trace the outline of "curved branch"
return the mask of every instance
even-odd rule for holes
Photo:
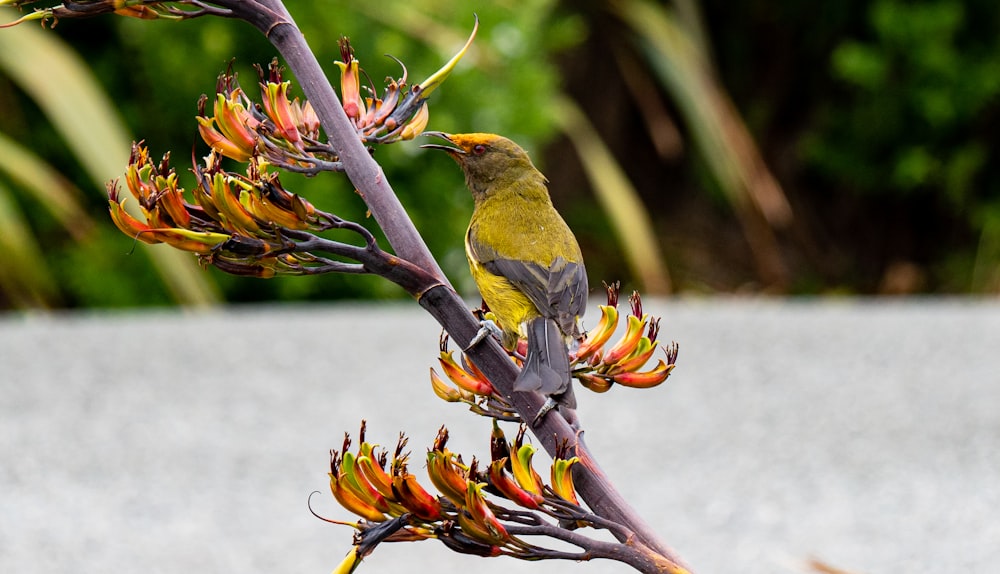
[[[666,572],[678,572],[664,558],[645,545],[633,545],[595,540],[576,531],[572,531],[547,523],[538,525],[526,526],[515,525],[505,526],[506,531],[513,536],[545,536],[563,541],[583,549],[582,553],[550,551],[532,546],[528,559],[546,558],[555,559],[588,560],[599,558],[614,560],[628,564],[640,572],[655,574]],[[518,557],[516,553],[509,554]]]
[[[397,254],[433,275],[444,285],[450,284],[402,206],[379,165],[371,157],[355,128],[348,119],[332,86],[288,11],[280,0],[257,0],[253,1],[225,0],[214,3],[230,9],[240,18],[255,26],[272,42],[298,80],[303,92],[312,105],[346,173],[361,195],[381,229],[385,231],[390,245]]]
[[[417,298],[420,305],[434,317],[464,349],[480,329],[465,303],[451,287],[388,183],[381,168],[370,155],[344,112],[335,92],[294,21],[280,0],[262,0],[251,2],[228,0],[216,3],[228,7],[263,32],[276,47],[298,79],[304,93],[313,106],[346,171],[393,248],[400,256],[372,257],[364,262],[372,271],[397,283]],[[557,445],[566,442],[575,445],[575,455],[580,457],[582,464],[574,465],[573,474],[578,492],[596,514],[630,526],[639,542],[658,552],[663,557],[662,572],[688,572],[687,568],[676,554],[623,498],[599,466],[579,434],[560,416],[546,416],[533,432],[550,456],[554,456]],[[545,399],[539,394],[512,391],[518,369],[495,340],[488,338],[467,351],[470,357],[522,416],[522,420],[531,420],[543,405]],[[634,540],[620,540],[627,545],[638,543]]]

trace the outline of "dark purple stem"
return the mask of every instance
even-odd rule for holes
[[[296,77],[304,94],[313,106],[322,125],[348,176],[362,197],[380,228],[385,231],[387,239],[397,255],[436,276],[441,283],[450,285],[443,272],[425,244],[386,178],[379,164],[373,159],[344,111],[337,95],[313,53],[282,2],[273,0],[217,2],[233,10],[234,14],[255,26],[272,42]]]
[[[479,326],[465,303],[451,287],[387,181],[382,170],[366,149],[346,115],[336,94],[302,34],[280,0],[220,1],[216,3],[233,10],[235,16],[250,22],[269,38],[299,81],[305,95],[313,106],[351,181],[357,188],[392,247],[401,259],[393,280],[404,286],[445,329],[455,341],[464,347],[478,332]],[[626,525],[634,532],[640,543],[658,553],[665,560],[656,560],[656,571],[681,573],[690,571],[675,553],[622,497],[595,460],[578,432],[571,428],[562,417],[549,414],[533,432],[550,456],[554,456],[557,446],[565,441],[575,445],[582,464],[574,465],[574,477],[577,490],[595,514]],[[518,369],[495,340],[488,338],[468,351],[468,355],[518,411],[523,420],[531,420],[545,402],[538,393],[515,393],[512,388]],[[637,540],[620,540],[626,544],[635,544]]]

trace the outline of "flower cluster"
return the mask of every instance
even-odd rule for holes
[[[163,243],[197,254],[203,262],[232,274],[265,277],[281,274],[313,274],[330,272],[367,273],[372,270],[363,264],[378,259],[385,263],[391,257],[376,247],[374,236],[365,227],[318,210],[303,198],[284,189],[271,167],[311,175],[326,171],[344,171],[335,148],[321,137],[319,119],[310,102],[290,97],[291,83],[282,78],[282,69],[275,58],[266,70],[257,66],[261,96],[259,104],[248,97],[230,69],[219,76],[210,111],[208,95],[199,100],[197,120],[199,133],[212,150],[202,164],[193,166],[198,180],[189,201],[166,157],[159,163],[152,162],[144,145],[134,143],[125,178],[129,193],[138,201],[143,221],[138,210],[128,213],[116,180],[108,185],[110,214],[119,229],[134,239],[148,243]],[[344,62],[340,62],[344,109],[365,144],[385,144],[415,137],[425,128],[428,117],[426,98],[445,80],[468,49],[478,29],[478,19],[467,44],[446,64],[423,82],[407,88],[405,67],[402,79],[389,81],[383,97],[374,97],[374,87],[360,85],[362,72],[346,37],[339,41]],[[363,240],[363,246],[326,240],[311,234],[334,228],[347,230]],[[248,164],[245,175],[223,170],[222,157]],[[135,7],[127,2],[117,7],[122,10]],[[334,255],[334,260],[317,254],[322,252]],[[364,89],[372,97],[361,97]]]
[[[222,170],[219,156],[214,151],[206,157],[204,167],[194,166],[199,185],[193,188],[190,202],[178,182],[177,172],[169,166],[169,153],[158,163],[152,161],[146,147],[137,142],[133,147],[124,179],[129,192],[137,200],[145,222],[125,211],[126,198],[121,196],[117,180],[108,184],[109,209],[112,219],[122,232],[146,244],[165,243],[175,248],[196,253],[202,260],[232,274],[268,277],[278,274],[307,274],[323,268],[327,261],[310,254],[298,252],[292,239],[299,230],[319,231],[344,226],[344,222],[335,216],[317,209],[305,199],[284,189],[276,175],[263,173],[251,162],[247,175],[239,175]]]
[[[433,368],[429,369],[433,392],[440,398],[448,402],[460,402],[470,406],[470,410],[478,414],[501,420],[519,420],[515,410],[494,388],[485,375],[464,354],[460,354],[460,362],[455,359],[452,351],[448,350],[448,336],[443,332],[440,343],[439,363],[445,376],[455,385],[451,385]]]
[[[343,171],[334,147],[321,139],[319,118],[309,102],[288,96],[292,85],[282,78],[282,70],[275,58],[266,70],[258,67],[261,103],[251,101],[230,69],[219,76],[210,113],[207,95],[200,98],[197,119],[200,136],[212,148],[203,165],[193,167],[198,180],[188,200],[166,155],[160,163],[152,162],[145,146],[134,143],[124,180],[132,196],[137,200],[145,221],[127,210],[117,182],[108,184],[110,216],[122,232],[144,243],[163,243],[197,254],[203,262],[232,274],[265,277],[281,274],[313,274],[334,271],[354,273],[370,272],[360,262],[377,251],[372,234],[360,225],[320,211],[303,198],[284,189],[271,167],[312,175],[324,171]],[[465,47],[437,72],[424,81],[407,89],[405,68],[401,79],[389,81],[383,98],[361,97],[361,70],[345,37],[340,43],[344,62],[340,62],[345,111],[365,143],[389,143],[414,137],[427,125],[427,95],[443,82],[467,50],[478,28],[478,21]],[[311,233],[334,228],[347,229],[363,239],[365,247],[322,240]],[[248,164],[245,175],[223,170],[222,157]],[[354,261],[350,263],[317,255],[321,250]],[[374,94],[374,88],[367,85],[364,89]]]
[[[322,171],[341,171],[334,147],[319,141],[320,122],[309,101],[290,100],[288,96],[290,82],[282,80],[280,67],[275,59],[269,67],[267,76],[258,68],[262,98],[261,105],[254,104],[240,87],[234,75],[228,71],[219,77],[211,117],[206,112],[207,96],[200,99],[198,120],[200,136],[216,151],[239,162],[255,157],[284,169],[312,174]],[[386,78],[387,84],[382,97],[376,97],[374,85],[361,85],[363,72],[348,39],[344,37],[339,40],[342,61],[336,62],[341,74],[341,94],[344,111],[365,144],[384,144],[413,139],[425,129],[429,119],[428,97],[447,77],[467,51],[478,29],[478,20],[465,46],[444,66],[424,81],[408,88],[406,67],[400,79]]]
[[[367,143],[390,143],[395,141],[411,139],[422,133],[428,123],[429,115],[427,98],[448,76],[471,46],[478,30],[478,16],[466,44],[443,67],[423,81],[407,88],[407,71],[402,62],[396,60],[404,70],[400,79],[386,78],[386,86],[382,97],[377,97],[375,88],[370,84],[363,87],[361,79],[363,73],[347,38],[341,38],[339,44],[342,60],[335,62],[341,73],[341,96],[345,113],[355,126],[363,141]],[[364,89],[368,95],[362,95]]]
[[[606,392],[614,384],[636,388],[648,388],[658,385],[667,379],[675,366],[679,348],[675,341],[663,348],[665,359],[659,359],[656,366],[646,371],[641,370],[656,352],[660,318],[643,314],[641,298],[636,291],[629,298],[631,312],[627,317],[626,333],[613,345],[605,350],[606,345],[616,330],[619,322],[618,304],[619,288],[618,283],[607,286],[608,304],[600,307],[602,315],[597,326],[590,331],[571,357],[573,375],[587,388],[596,392]]]
[[[62,3],[56,6],[37,9],[15,21],[0,26],[1,29],[29,21],[39,21],[43,24],[52,19],[53,25],[60,19],[89,18],[100,15],[109,14],[148,20],[157,19],[179,20],[193,18],[211,14],[222,15],[229,15],[229,11],[194,2],[158,2],[147,0],[74,0],[76,1]],[[38,0],[0,0],[0,6],[8,5],[18,7],[36,3]],[[176,5],[189,4],[192,7],[182,9]]]
[[[609,348],[608,344],[616,330],[620,319],[618,309],[619,285],[607,286],[608,304],[600,306],[601,318],[595,328],[590,330],[570,357],[573,377],[577,378],[585,387],[595,392],[606,392],[615,384],[636,388],[650,388],[664,382],[674,369],[678,354],[678,346],[675,341],[662,348],[665,355],[652,369],[642,370],[658,349],[657,340],[660,319],[643,313],[641,298],[636,291],[629,298],[631,310],[624,335]],[[485,375],[463,355],[459,363],[447,348],[447,339],[443,337],[439,361],[445,375],[455,386],[450,385],[432,368],[430,372],[433,390],[443,401],[468,403],[474,412],[498,418],[512,418],[516,417],[507,404],[495,391]],[[526,342],[522,339],[511,355],[518,363],[526,350]],[[492,313],[484,314],[496,321]]]
[[[236,161],[245,162],[252,158],[293,169],[299,166],[314,166],[316,171],[325,166],[330,170],[337,170],[336,155],[329,147],[319,141],[320,122],[310,103],[288,98],[290,82],[283,80],[279,63],[274,59],[269,66],[266,79],[263,69],[258,68],[262,101],[259,105],[250,100],[240,86],[234,73],[230,69],[219,76],[211,117],[206,114],[208,97],[204,95],[199,99],[197,120],[200,136],[213,150]]]
[[[443,426],[426,458],[427,472],[436,494],[424,487],[408,469],[409,453],[405,451],[407,439],[401,435],[390,462],[387,453],[365,439],[365,422],[361,427],[359,448],[352,453],[350,437],[346,437],[341,451],[331,451],[330,485],[334,498],[343,507],[362,519],[353,525],[359,531],[355,547],[336,572],[350,572],[379,542],[436,539],[455,551],[484,556],[506,555],[527,559],[568,556],[526,542],[520,537],[527,534],[540,534],[553,526],[541,516],[576,526],[594,526],[599,519],[580,507],[576,497],[571,470],[580,459],[565,456],[569,448],[564,446],[550,468],[550,481],[547,485],[531,464],[536,449],[524,441],[525,427],[521,427],[514,442],[509,444],[495,420],[490,442],[492,459],[486,470],[480,472],[476,459],[468,464],[447,448],[448,432]],[[498,500],[505,500],[520,508],[509,508],[500,504]]]

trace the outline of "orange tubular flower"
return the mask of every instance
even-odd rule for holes
[[[666,363],[661,359],[656,367],[649,371],[640,373],[634,372],[628,372],[620,373],[611,377],[614,382],[626,386],[634,388],[650,388],[658,385],[666,380],[672,371],[675,365]]]
[[[470,400],[475,396],[471,393],[463,394],[462,389],[457,389],[448,385],[434,369],[430,367],[430,376],[434,393],[440,398],[448,402],[459,402],[463,400]]]
[[[655,344],[648,337],[642,336],[632,353],[611,367],[606,374],[611,375],[623,372],[629,372],[634,371],[642,367],[650,359],[657,348]]]
[[[429,450],[427,456],[427,470],[431,481],[441,494],[447,498],[458,507],[463,507],[465,499],[466,480],[466,473],[454,459],[455,455],[446,449],[444,450]]]
[[[365,502],[346,486],[347,477],[342,473],[337,474],[333,472],[329,473],[330,479],[331,491],[334,497],[342,507],[366,520],[373,522],[381,522],[386,520],[386,516],[371,504]]]
[[[121,198],[117,182],[112,181],[107,184],[107,189],[109,201],[109,210],[113,221],[120,230],[125,234],[135,239],[141,240],[147,243],[160,243],[152,237],[143,237],[151,228],[146,224],[134,218],[125,210],[124,205],[127,198]]]
[[[162,193],[157,203],[158,207],[160,208],[170,217],[172,226],[188,229],[191,225],[191,215],[185,202],[182,193],[177,184],[177,177],[176,173],[171,173],[166,177],[158,176],[158,186]]]
[[[344,61],[335,62],[341,72],[341,96],[344,109],[348,117],[355,122],[365,115],[365,105],[360,94],[360,85],[359,62],[354,58],[352,50],[345,37],[340,40],[341,55]]]
[[[540,495],[522,488],[507,476],[504,468],[508,459],[506,457],[494,461],[489,465],[488,476],[490,485],[497,489],[503,496],[518,505],[525,508],[531,509],[535,509],[539,508],[545,499]]]
[[[373,506],[381,512],[384,513],[392,514],[389,502],[371,483],[362,472],[359,467],[358,456],[348,452],[343,454],[343,460],[342,467],[347,481],[345,486],[365,502]]]
[[[486,536],[480,540],[491,544],[501,544],[508,541],[510,537],[505,528],[489,507],[482,490],[485,484],[468,480],[464,506],[475,525],[482,528],[476,532],[481,535],[485,530]],[[465,528],[467,524],[459,522]]]
[[[284,139],[297,148],[302,146],[301,136],[298,130],[296,118],[291,103],[288,98],[287,93],[290,82],[286,81],[279,83],[269,82],[261,86],[264,94],[263,105],[266,113],[275,124],[279,133]]]
[[[632,353],[636,348],[643,335],[645,328],[645,321],[641,318],[635,315],[629,315],[626,334],[609,350],[603,356],[602,361],[608,365],[614,365]]]
[[[231,227],[235,230],[242,231],[248,235],[253,235],[260,231],[260,227],[254,218],[243,206],[233,191],[228,178],[220,171],[215,174],[210,183],[211,189],[211,197],[215,206]]]
[[[495,393],[492,384],[484,378],[475,376],[461,367],[455,360],[451,352],[445,351],[441,351],[439,361],[445,373],[445,375],[461,389],[477,395],[489,396]]]
[[[407,472],[393,475],[392,484],[392,490],[397,500],[409,511],[422,520],[431,521],[441,520],[442,516],[441,503],[437,498],[426,491],[418,482],[415,476]]]
[[[602,315],[596,327],[589,331],[586,338],[577,350],[576,355],[576,361],[583,361],[587,359],[604,346],[616,330],[619,316],[617,308],[610,305],[603,305],[599,307]]]
[[[360,453],[356,460],[358,469],[371,486],[382,496],[387,500],[394,500],[394,494],[392,490],[392,478],[387,474],[382,466],[376,459],[374,453],[374,446],[366,442],[360,446]]]
[[[612,383],[605,376],[591,373],[577,373],[573,375],[589,390],[596,393],[603,393],[611,389]]]
[[[228,139],[214,127],[215,122],[214,118],[200,117],[196,117],[199,133],[207,145],[217,152],[236,161],[245,162],[252,156],[252,151],[245,150],[233,142]]]

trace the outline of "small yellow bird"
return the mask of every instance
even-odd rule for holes
[[[421,147],[444,150],[461,166],[474,200],[474,211],[464,242],[472,276],[484,300],[501,325],[503,346],[513,351],[519,338],[527,338],[527,351],[523,368],[514,385],[515,391],[537,391],[547,395],[548,401],[533,420],[534,425],[557,404],[569,422],[574,423],[576,402],[573,392],[567,344],[580,340],[579,318],[584,314],[588,293],[588,282],[580,248],[573,233],[551,203],[544,175],[536,169],[525,151],[509,139],[493,134],[448,134],[440,132],[425,132],[448,141],[452,146],[428,144]],[[488,332],[483,330],[474,343]]]

